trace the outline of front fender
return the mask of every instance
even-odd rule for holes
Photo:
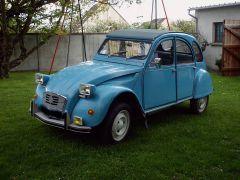
[[[194,80],[194,85],[193,98],[195,99],[203,97],[208,95],[212,93],[213,89],[212,82],[212,80],[209,73],[205,70],[204,69],[200,69],[196,74],[195,81]]]
[[[71,119],[72,122],[75,115],[83,118],[84,126],[94,127],[95,126],[99,125],[104,119],[112,103],[115,98],[116,97],[122,93],[127,92],[133,93],[137,98],[137,96],[131,91],[133,90],[123,87],[108,85],[102,85],[97,87],[95,92],[93,96],[90,98],[80,98],[78,102],[74,108],[72,112]],[[92,116],[88,115],[88,109],[92,109],[96,112]]]

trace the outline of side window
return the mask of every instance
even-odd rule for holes
[[[157,48],[156,50],[156,54],[155,57],[161,58],[161,65],[169,65],[173,64],[173,58],[172,54],[173,44],[173,40],[166,40],[162,42],[161,42]]]
[[[222,43],[223,39],[223,35],[224,27],[223,22],[215,22],[214,25],[214,42],[217,43]]]
[[[176,40],[176,52],[177,64],[192,63],[193,63],[194,60],[193,59],[192,52],[191,54],[191,49],[189,47],[184,41],[180,40]]]
[[[203,60],[203,56],[201,51],[199,47],[196,43],[197,42],[193,42],[193,47],[192,45],[195,54],[195,58],[197,61],[198,62],[202,62]]]

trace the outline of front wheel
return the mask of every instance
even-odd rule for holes
[[[102,142],[107,143],[116,143],[124,140],[126,137],[129,131],[131,122],[131,108],[128,104],[124,103],[119,103],[117,104],[112,106],[109,111],[105,120],[105,124],[102,128]]]
[[[197,99],[193,99],[190,101],[190,105],[193,112],[198,114],[203,113],[206,109],[208,105],[209,96],[207,96]]]

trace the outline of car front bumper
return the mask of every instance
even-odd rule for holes
[[[35,103],[34,100],[32,100],[30,106],[30,112],[33,117],[48,125],[63,129],[76,132],[85,133],[90,133],[92,130],[92,128],[87,126],[79,126],[69,122],[70,120],[69,115],[66,113],[64,113],[62,119],[56,119],[51,118],[46,114],[39,109]]]

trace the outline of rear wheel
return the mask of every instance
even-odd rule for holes
[[[193,112],[198,114],[202,113],[206,110],[208,103],[209,96],[207,96],[197,99],[193,99],[190,101],[190,105]]]
[[[114,143],[123,141],[126,137],[129,131],[131,122],[131,108],[128,104],[124,103],[117,103],[111,107],[108,113],[101,131],[102,135],[102,142],[107,143]]]

